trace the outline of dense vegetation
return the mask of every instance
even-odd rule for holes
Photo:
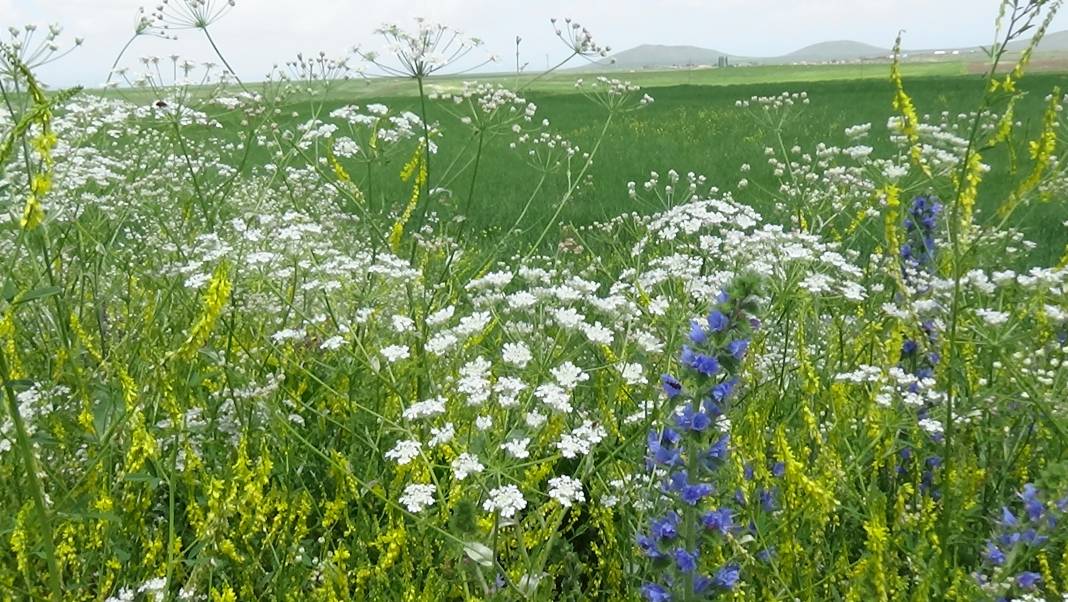
[[[653,85],[593,76],[565,92],[556,75],[477,84],[433,77],[475,46],[446,28],[419,21],[414,31],[382,27],[391,54],[361,57],[401,76],[365,87],[336,79],[348,71],[344,60],[302,58],[257,85],[180,63],[114,74],[134,89],[46,92],[33,69],[57,54],[59,31],[16,30],[0,49],[0,260],[0,596],[14,600],[705,600],[1062,600],[1068,597],[1068,253],[1063,75],[1024,76],[1030,53],[1005,70],[1003,46],[992,49],[988,76],[906,77],[896,61],[883,80],[731,85]],[[142,17],[139,35],[185,25],[215,48],[209,28],[233,3],[183,0]],[[1056,2],[1007,0],[999,29],[1004,43],[1044,31]],[[559,22],[558,36],[579,56],[605,52],[578,24]]]

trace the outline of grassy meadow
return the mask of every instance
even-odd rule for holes
[[[876,152],[890,151],[887,123],[892,114],[893,89],[889,79],[889,64],[754,66],[720,69],[609,73],[639,84],[657,99],[643,111],[623,116],[604,136],[601,153],[608,158],[595,162],[575,199],[559,215],[561,223],[582,227],[634,211],[646,213],[663,207],[633,201],[626,196],[626,183],[646,181],[651,170],[664,173],[669,169],[706,175],[710,184],[732,191],[759,210],[769,209],[768,191],[779,186],[767,164],[764,148],[778,144],[774,133],[734,106],[736,101],[756,96],[772,96],[785,92],[807,92],[813,101],[801,118],[787,122],[781,133],[783,141],[810,154],[818,143],[848,146],[845,128],[871,122]],[[524,96],[551,118],[553,128],[585,150],[597,140],[603,121],[603,114],[574,88],[576,78],[593,79],[598,74],[557,72],[549,75],[441,77],[429,80],[427,91],[445,93],[460,90],[463,81],[482,81],[524,89]],[[476,232],[507,228],[521,213],[534,186],[524,185],[529,173],[520,154],[508,148],[508,139],[489,142],[483,160],[468,219]],[[288,99],[281,108],[280,124],[293,127],[315,115],[326,114],[344,105],[381,103],[398,110],[418,111],[418,89],[413,81],[393,78],[349,80],[314,85],[317,94]],[[984,91],[984,78],[963,62],[944,61],[903,65],[909,92],[926,116],[956,115],[974,110]],[[1046,96],[1055,86],[1068,90],[1068,72],[1037,72],[1021,83],[1022,98],[1017,114],[1019,141],[1031,140],[1039,129]],[[1030,240],[1040,243],[1037,259],[1050,260],[1068,243],[1062,224],[1068,217],[1068,208],[1051,204],[1029,208],[1023,228]],[[472,140],[445,147],[435,161],[448,166],[451,182],[466,182],[470,177]],[[1009,192],[1012,163],[997,160],[980,197],[980,207],[991,209]],[[396,207],[389,202],[404,196],[404,185],[390,174],[401,169],[403,161],[382,166],[379,207]],[[439,104],[429,105],[429,120],[440,124],[444,135],[472,136]],[[528,213],[534,223],[552,217],[553,204],[537,201]],[[558,198],[568,185],[560,180],[547,183],[543,199]],[[109,94],[140,102],[150,100],[152,95],[135,90]],[[263,149],[253,149],[249,161],[257,165],[269,161]],[[533,226],[513,240],[520,246],[537,236]],[[446,219],[462,211],[446,203],[437,208]],[[751,190],[737,191],[737,183],[744,177],[751,183]],[[236,128],[233,118],[221,115],[220,122]],[[739,173],[744,163],[752,167],[750,174]]]
[[[143,60],[146,71],[122,70],[110,90],[51,90],[35,73],[65,56],[59,29],[11,28],[0,48],[0,601],[185,602],[397,600],[407,602],[613,601],[1065,602],[1068,589],[1068,74],[1011,43],[1038,44],[1060,3],[1047,0],[1006,0],[988,65],[957,62],[745,67],[718,70],[441,76],[479,43],[443,25],[383,26],[385,54],[303,62],[267,81],[205,81],[193,63]],[[209,31],[239,3],[222,0],[172,0],[140,14],[135,35],[199,34],[226,65]],[[574,22],[557,37],[590,62],[608,53]],[[407,77],[343,80],[334,77],[359,58]]]

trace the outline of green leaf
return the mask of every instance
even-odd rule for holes
[[[161,479],[151,474],[142,471],[126,475],[125,479],[126,481],[148,483],[154,488],[159,486]]]
[[[484,567],[488,567],[493,566],[494,560],[494,554],[492,549],[478,542],[464,542],[464,550],[467,556],[473,561]]]
[[[10,303],[18,292],[16,285],[13,280],[7,280],[0,291],[0,295],[6,302]]]
[[[21,297],[14,303],[17,305],[27,303],[37,300],[54,296],[62,293],[62,289],[58,287],[50,286],[32,290]]]

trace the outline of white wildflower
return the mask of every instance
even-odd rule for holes
[[[521,341],[516,343],[506,343],[502,349],[502,357],[505,362],[513,365],[521,369],[526,367],[532,359],[532,355],[530,349]]]
[[[407,508],[409,512],[418,513],[434,504],[436,500],[434,496],[437,487],[433,484],[408,484],[398,501]]]
[[[565,507],[570,507],[577,502],[584,502],[585,498],[581,481],[568,476],[560,476],[549,479],[549,496]]]
[[[447,444],[455,437],[455,429],[453,423],[447,423],[441,427],[435,427],[431,428],[431,438],[429,442],[430,447],[434,447]]]
[[[527,438],[509,440],[502,444],[502,446],[511,457],[518,459],[524,459],[530,456],[528,449],[531,439],[528,438]]]
[[[416,440],[401,440],[389,451],[384,455],[388,459],[395,460],[398,465],[406,465],[419,455],[421,448],[421,443]]]
[[[472,474],[480,473],[486,468],[479,461],[477,457],[468,453],[461,453],[451,464],[452,469],[457,480],[463,480]]]
[[[557,383],[562,387],[570,391],[581,382],[586,382],[590,376],[572,363],[568,361],[550,371]]]
[[[399,360],[410,358],[410,351],[408,346],[404,345],[393,345],[382,348],[380,352],[390,363],[394,363]]]
[[[483,509],[488,512],[499,512],[501,517],[506,518],[513,518],[517,513],[525,508],[527,503],[518,488],[514,485],[506,485],[494,489],[489,492],[489,498],[483,502]]]
[[[403,417],[408,420],[413,420],[443,414],[445,411],[445,399],[439,396],[434,398],[413,404],[403,411]]]

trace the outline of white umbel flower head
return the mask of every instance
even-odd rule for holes
[[[577,502],[584,502],[585,498],[581,481],[568,476],[560,476],[549,479],[549,496],[565,507],[570,507]]]
[[[410,356],[410,351],[408,346],[402,345],[392,345],[381,349],[381,353],[390,363],[394,363],[399,360],[406,359]]]
[[[503,346],[502,353],[503,360],[507,363],[511,364],[521,369],[526,367],[532,358],[531,350],[522,342],[516,343],[507,343]]]
[[[436,486],[432,484],[409,484],[405,489],[399,500],[408,510],[409,512],[418,513],[431,506],[436,502],[434,495],[436,491]]]
[[[517,512],[521,511],[526,507],[527,503],[518,488],[514,485],[501,486],[490,491],[488,499],[483,502],[483,509],[488,512],[499,512],[501,517],[506,518],[513,518]]]
[[[421,448],[421,443],[416,440],[401,440],[392,449],[385,454],[386,459],[394,460],[399,465],[406,465],[419,455]]]
[[[451,464],[456,480],[463,480],[472,474],[481,473],[485,467],[479,462],[478,457],[468,453],[461,453]]]

